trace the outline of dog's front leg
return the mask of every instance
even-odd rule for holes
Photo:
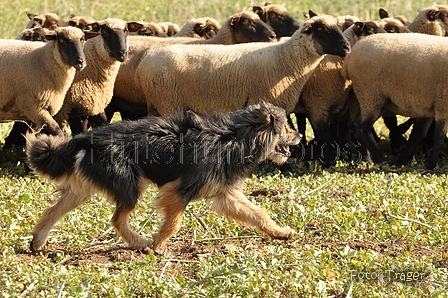
[[[181,197],[174,189],[166,190],[167,186],[165,189],[161,188],[162,194],[155,202],[155,207],[162,213],[163,219],[158,232],[153,234],[153,243],[154,251],[158,254],[163,255],[165,249],[166,243],[170,237],[174,235],[179,229],[181,223],[182,217],[188,202]]]
[[[219,214],[232,218],[243,224],[254,226],[266,234],[273,239],[279,239],[284,240],[291,239],[294,235],[294,230],[289,227],[280,227],[271,219],[267,211],[251,203],[240,190],[233,190],[232,191],[220,194],[213,199],[212,209]]]
[[[121,205],[117,205],[117,206],[111,221],[113,226],[115,227],[120,235],[129,246],[130,248],[138,250],[142,250],[150,245],[150,242],[142,237],[131,228],[129,224],[129,215],[133,210],[135,208],[127,208]]]

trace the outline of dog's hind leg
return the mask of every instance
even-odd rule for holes
[[[91,196],[90,189],[79,189],[67,184],[60,186],[57,191],[60,197],[56,204],[45,209],[41,217],[31,232],[33,239],[30,244],[31,251],[38,251],[45,243],[50,231],[57,222],[65,215],[88,200]]]
[[[163,254],[165,247],[166,243],[170,237],[174,235],[179,229],[181,223],[182,217],[188,202],[179,195],[172,185],[176,183],[167,183],[160,189],[162,194],[155,202],[155,207],[162,213],[163,219],[158,232],[153,234],[153,241],[154,251],[158,254]]]
[[[270,217],[267,211],[251,203],[241,191],[233,189],[227,192],[223,192],[214,198],[213,197],[212,209],[219,214],[232,218],[243,224],[254,226],[266,234],[273,239],[279,239],[284,240],[291,239],[294,235],[294,231],[289,227],[279,227]]]

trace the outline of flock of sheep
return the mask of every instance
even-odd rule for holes
[[[336,17],[309,12],[303,21],[298,21],[281,5],[266,4],[231,16],[221,25],[213,18],[191,19],[181,27],[173,23],[131,22],[113,18],[97,21],[89,17],[73,16],[66,22],[53,13],[38,15],[27,14],[31,21],[15,40],[0,40],[0,121],[17,121],[4,146],[23,145],[24,139],[20,136],[30,127],[51,134],[65,133],[69,125],[72,135],[108,122],[117,111],[123,119],[135,119],[148,115],[166,116],[184,109],[205,113],[215,110],[233,111],[261,101],[270,102],[296,115],[298,129],[304,136],[305,118],[309,118],[315,137],[314,144],[319,150],[319,159],[326,166],[334,164],[336,148],[356,137],[362,146],[364,158],[374,163],[382,163],[382,158],[372,126],[379,117],[383,117],[390,131],[391,144],[398,144],[402,137],[402,127],[397,125],[396,115],[411,117],[412,133],[404,148],[400,150],[399,162],[404,164],[410,160],[421,141],[429,134],[433,137],[432,150],[427,162],[427,168],[434,169],[448,129],[448,89],[444,70],[448,63],[448,54],[443,44],[448,44],[448,5],[437,5],[422,9],[412,22],[400,16],[392,17],[380,8],[379,20],[360,21],[356,16]],[[434,122],[434,131],[428,130]]]

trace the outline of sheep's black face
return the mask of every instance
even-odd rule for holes
[[[293,16],[288,13],[282,13],[282,14],[275,12],[269,12],[267,17],[268,21],[267,22],[273,29],[276,34],[277,38],[288,36],[291,36],[300,26],[300,24]]]
[[[63,62],[74,67],[77,71],[83,69],[86,65],[86,60],[84,52],[84,44],[85,38],[79,38],[81,39],[68,37],[63,33],[65,32],[61,32],[57,34],[57,40],[59,52],[61,56]],[[81,31],[81,30],[77,28],[75,29]],[[49,38],[47,34],[47,39]]]
[[[315,47],[319,55],[327,54],[336,55],[343,58],[350,52],[350,45],[347,39],[343,36],[342,32],[336,24],[327,25],[322,19],[318,19],[311,23],[309,28],[305,33],[311,34],[313,38]]]
[[[258,42],[276,42],[276,34],[260,19],[254,14],[257,18],[251,18],[243,15],[237,18],[232,18],[231,25],[234,31],[235,43]]]
[[[103,38],[105,46],[111,57],[121,62],[125,60],[128,51],[127,48],[127,29],[123,30],[109,28],[107,25],[102,25],[100,30],[102,38]]]

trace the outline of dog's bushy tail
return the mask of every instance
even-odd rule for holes
[[[69,173],[73,168],[75,159],[76,149],[74,145],[69,143],[70,139],[64,136],[57,136],[42,134],[28,133],[26,136],[27,150],[26,148],[27,162],[30,168],[40,175],[48,177],[56,180],[64,175]]]

